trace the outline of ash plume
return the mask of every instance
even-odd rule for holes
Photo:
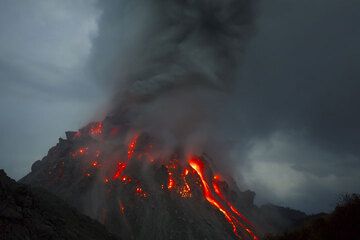
[[[121,1],[103,1],[99,3],[103,11],[99,26],[99,33],[94,42],[94,50],[91,65],[102,84],[107,86],[113,97],[110,107],[112,114],[126,114],[133,125],[150,133],[165,138],[167,143],[175,147],[187,143],[192,142],[199,146],[206,144],[203,139],[212,139],[208,131],[219,118],[218,116],[229,92],[239,79],[238,72],[245,44],[254,31],[254,1],[248,0],[227,0],[223,1],[211,0],[186,1],[178,0],[139,0],[133,1],[123,0]]]

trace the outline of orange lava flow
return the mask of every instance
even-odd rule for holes
[[[204,195],[206,199],[209,203],[215,207],[223,214],[227,221],[231,224],[234,233],[239,239],[240,237],[238,234],[236,225],[232,218],[230,213],[217,201],[213,195],[207,182],[205,179],[203,171],[204,171],[204,165],[202,161],[199,158],[195,157],[191,157],[189,160],[189,164],[196,172],[200,178],[200,179],[202,183]]]
[[[233,213],[234,213],[246,223],[251,227],[253,227],[253,224],[243,215],[228,201],[222,193],[221,194],[220,188],[217,182],[218,179],[219,181],[219,177],[218,176],[214,176],[213,185],[214,190],[217,195],[226,203]],[[255,240],[257,240],[258,239],[256,235],[248,228],[241,224],[239,220],[237,218],[237,223]]]
[[[194,156],[189,159],[189,164],[196,172],[200,178],[203,188],[203,192],[205,197],[207,201],[218,209],[225,217],[232,227],[234,233],[237,237],[241,239],[240,235],[237,227],[248,233],[250,237],[254,240],[260,239],[253,233],[251,229],[244,225],[240,220],[246,222],[249,226],[253,227],[253,225],[233,206],[225,197],[221,192],[219,186],[216,182],[221,178],[215,174],[212,185],[215,192],[220,198],[224,202],[227,204],[228,208],[224,206],[218,201],[217,201],[210,188],[208,183],[205,178],[204,174],[204,170],[205,166],[203,162],[200,158]],[[231,211],[228,210],[229,207]],[[237,218],[237,215],[240,219]],[[231,214],[234,213],[235,215]]]
[[[126,164],[121,162],[119,162],[117,168],[117,170],[113,176],[113,180],[115,180],[119,178],[120,178],[120,177],[122,173],[125,169],[126,168]]]
[[[175,162],[170,162],[166,167],[168,175],[168,179],[167,186],[168,190],[170,190],[174,188],[176,183],[175,184],[175,180],[173,176],[174,172],[176,168],[176,166]]]
[[[192,196],[191,189],[186,179],[187,174],[188,176],[189,170],[186,168],[185,168],[182,174],[183,181],[184,185],[180,191],[180,196],[184,198],[188,198]]]
[[[130,160],[132,158],[135,151],[136,146],[139,135],[137,133],[131,140],[128,146],[128,150],[127,155],[128,153],[128,159]]]
[[[175,182],[173,178],[172,177],[172,173],[171,172],[167,175],[169,176],[168,181],[167,187],[169,190],[173,188],[175,184]]]

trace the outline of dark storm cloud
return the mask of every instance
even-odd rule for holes
[[[255,48],[248,60],[249,65],[244,69],[253,75],[245,77],[239,88],[242,89],[240,99],[243,104],[251,104],[252,108],[248,108],[251,115],[258,114],[259,119],[266,119],[267,124],[282,124],[278,127],[294,126],[305,127],[313,134],[314,140],[330,149],[334,147],[338,150],[342,150],[356,154],[359,154],[360,132],[359,124],[360,116],[358,105],[360,98],[358,91],[360,86],[359,75],[360,50],[358,43],[360,32],[355,23],[360,19],[359,4],[355,1],[347,1],[343,3],[336,1],[306,1],[286,3],[282,1],[270,3],[264,3],[264,8],[274,9],[260,20],[264,25],[257,38],[252,43]]]
[[[258,19],[258,31],[249,48],[244,62],[242,80],[238,86],[238,94],[234,99],[238,104],[238,132],[248,139],[252,139],[245,149],[237,152],[245,159],[242,172],[250,179],[252,187],[265,197],[311,211],[320,209],[329,210],[340,192],[360,191],[357,182],[360,165],[360,111],[359,107],[360,99],[359,91],[360,87],[360,29],[356,26],[360,19],[360,3],[356,1],[289,1],[277,0],[275,1],[263,1],[261,5],[261,13]],[[287,189],[280,197],[275,195],[273,189]],[[251,176],[245,171],[250,171],[257,176]],[[296,197],[290,196],[298,189]],[[283,179],[277,183],[273,178]],[[293,184],[294,188],[283,186]],[[259,170],[265,166],[266,171]],[[267,193],[263,195],[265,188]]]

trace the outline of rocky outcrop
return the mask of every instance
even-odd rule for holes
[[[57,240],[62,239],[71,240],[75,239],[100,240],[118,240],[120,239],[109,233],[101,224],[78,212],[56,196],[41,189],[33,188],[23,184],[20,184],[9,178],[3,170],[0,170],[0,239],[13,240],[31,240],[52,239]]]

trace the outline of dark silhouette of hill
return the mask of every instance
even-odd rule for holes
[[[354,240],[359,239],[360,233],[360,195],[354,194],[350,195],[345,195],[331,214],[327,215],[314,216],[303,224],[303,226],[292,231],[286,232],[284,234],[275,236],[267,236],[264,240],[341,240],[345,239],[350,240]]]
[[[4,171],[0,169],[0,239],[13,240],[29,240],[54,239],[58,240],[62,239],[71,240],[75,239],[100,240],[117,240],[118,238],[110,234],[101,224],[78,212],[56,196],[41,189],[33,188],[23,184],[20,184],[8,177]]]

